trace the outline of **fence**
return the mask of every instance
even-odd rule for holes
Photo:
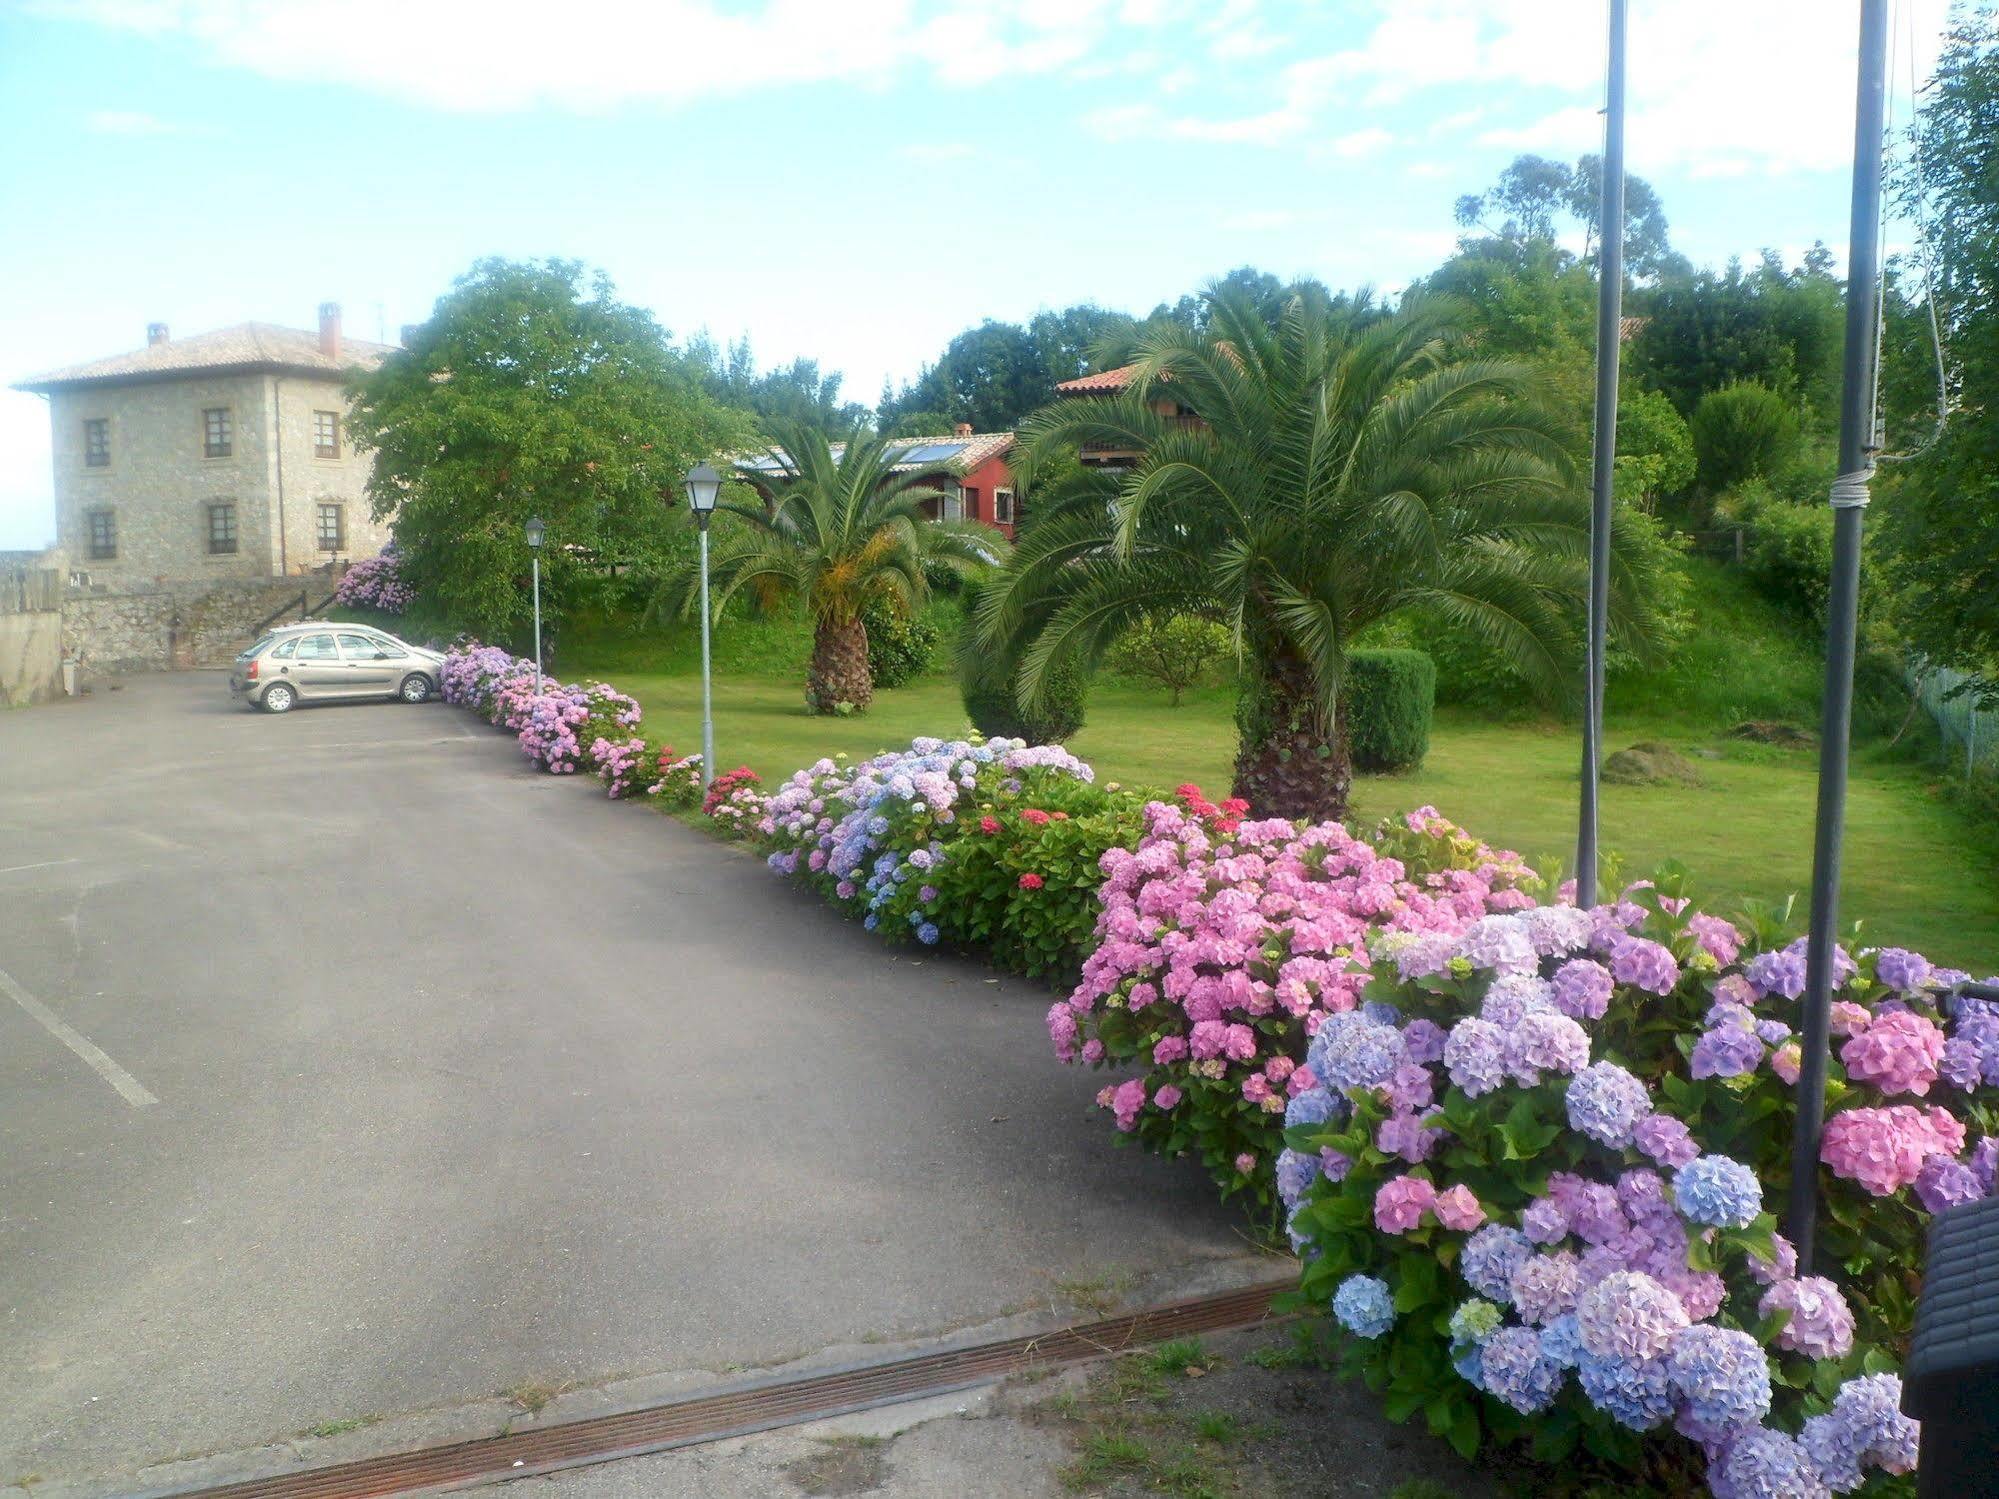
[[[0,571],[0,614],[24,614],[57,611],[61,606],[64,578],[60,570],[51,568],[28,568]]]
[[[1909,682],[1923,708],[1935,722],[1952,763],[1961,765],[1967,781],[1977,772],[1999,775],[1999,712],[1978,708],[1969,694],[1952,697],[1951,693],[1969,680],[1962,672],[1939,668],[1922,671],[1911,669]]]

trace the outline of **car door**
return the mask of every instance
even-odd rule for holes
[[[398,680],[396,673],[399,665],[380,640],[360,632],[337,632],[337,641],[346,673],[348,693],[358,696],[390,696],[394,691]]]
[[[301,638],[294,653],[290,675],[302,698],[322,700],[350,695],[352,689],[347,679],[347,668],[342,661],[332,632],[310,634]]]

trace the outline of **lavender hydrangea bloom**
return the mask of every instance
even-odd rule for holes
[[[1760,1425],[1738,1436],[1710,1469],[1710,1484],[1719,1493],[1724,1491],[1734,1499],[1826,1499],[1827,1490],[1818,1473],[1817,1465],[1800,1442],[1781,1432]]]
[[[1423,933],[1398,946],[1394,954],[1394,961],[1399,978],[1405,982],[1436,975],[1443,972],[1455,954],[1456,942],[1449,934]]]
[[[1748,1333],[1701,1322],[1676,1333],[1666,1359],[1674,1388],[1695,1420],[1711,1430],[1758,1423],[1769,1413],[1772,1397],[1768,1359],[1761,1345]]]
[[[1970,1159],[1970,1167],[1987,1197],[1995,1195],[1995,1182],[1999,1182],[1999,1138],[1989,1136],[1980,1140],[1973,1150]]]
[[[1534,1414],[1550,1406],[1561,1389],[1563,1368],[1542,1355],[1538,1334],[1526,1328],[1510,1327],[1495,1332],[1480,1346],[1483,1389],[1522,1414]]]
[[[1515,1270],[1534,1253],[1533,1246],[1519,1230],[1501,1224],[1488,1224],[1475,1232],[1466,1242],[1459,1260],[1459,1273],[1481,1295],[1500,1304],[1511,1304],[1511,1279]]]
[[[1583,1355],[1577,1318],[1572,1312],[1553,1319],[1539,1332],[1543,1357],[1565,1369],[1577,1367]]]
[[[1700,1152],[1687,1125],[1676,1117],[1655,1113],[1640,1121],[1633,1129],[1633,1142],[1642,1153],[1659,1165],[1677,1169],[1697,1158]]]
[[[1401,1033],[1394,1026],[1381,1023],[1363,1015],[1348,1013],[1321,1027],[1308,1052],[1308,1063],[1315,1077],[1325,1086],[1338,1094],[1355,1087],[1377,1087],[1409,1058]]]
[[[1614,981],[1609,970],[1593,959],[1579,958],[1563,965],[1554,975],[1552,992],[1553,1002],[1562,1012],[1580,1020],[1597,1020],[1605,1014],[1614,989]]]
[[[1778,1347],[1813,1359],[1842,1358],[1851,1350],[1856,1324],[1846,1299],[1835,1284],[1821,1276],[1779,1279],[1766,1290],[1758,1304],[1759,1315],[1768,1319],[1781,1311],[1788,1318],[1774,1339]]]
[[[1761,997],[1776,995],[1795,1000],[1803,993],[1805,979],[1804,955],[1786,950],[1762,952],[1751,959],[1745,969],[1745,976]]]
[[[1551,985],[1540,977],[1508,974],[1494,978],[1480,1004],[1479,1016],[1507,1030],[1515,1025],[1529,1012],[1551,1009]]]
[[[1289,1099],[1285,1113],[1286,1128],[1323,1124],[1334,1115],[1340,1101],[1325,1087],[1316,1087],[1302,1091]]]
[[[1792,1028],[1782,1021],[1771,1018],[1756,1021],[1754,1028],[1757,1035],[1764,1043],[1773,1046],[1780,1045],[1791,1037],[1793,1033]]]
[[[1941,1213],[1951,1208],[1982,1199],[1988,1194],[1973,1169],[1942,1154],[1935,1154],[1925,1161],[1914,1184],[1915,1193],[1925,1209],[1933,1214]]]
[[[1557,1317],[1574,1311],[1583,1289],[1580,1265],[1575,1255],[1566,1251],[1534,1255],[1516,1268],[1510,1280],[1512,1303],[1523,1321],[1535,1326],[1543,1325]]]
[[[1611,1062],[1595,1062],[1575,1075],[1566,1092],[1567,1118],[1574,1129],[1606,1146],[1619,1150],[1631,1145],[1636,1125],[1650,1113],[1650,1096],[1642,1082],[1627,1070]]]
[[[1674,1199],[1683,1214],[1696,1223],[1714,1227],[1746,1228],[1761,1211],[1761,1184],[1751,1169],[1729,1157],[1702,1156],[1679,1170],[1674,1179]]]
[[[1521,1227],[1526,1236],[1535,1243],[1544,1245],[1557,1243],[1569,1235],[1571,1227],[1567,1214],[1559,1203],[1552,1199],[1543,1197],[1535,1200],[1521,1213]]]
[[[1753,1030],[1733,1024],[1724,1024],[1705,1032],[1696,1044],[1690,1058],[1690,1074],[1696,1080],[1714,1077],[1730,1078],[1754,1072],[1765,1058],[1765,1044]]]
[[[1355,1274],[1343,1281],[1335,1293],[1332,1304],[1334,1315],[1343,1327],[1358,1336],[1369,1339],[1377,1338],[1389,1330],[1394,1321],[1393,1301],[1386,1283],[1375,1277]]]
[[[1911,1472],[1916,1463],[1921,1425],[1900,1412],[1902,1384],[1896,1375],[1880,1374],[1851,1380],[1841,1387],[1830,1411],[1806,1420],[1799,1442],[1814,1468],[1833,1492],[1844,1493],[1860,1487],[1865,1479],[1864,1469],[1874,1465],[1894,1474]]]
[[[1530,1086],[1539,1082],[1542,1073],[1573,1074],[1589,1063],[1589,1039],[1578,1022],[1555,1010],[1528,1012],[1505,1037],[1503,1048],[1503,1062],[1510,1076]]]
[[[1590,941],[1593,925],[1589,913],[1573,906],[1536,906],[1519,914],[1535,952],[1544,958],[1564,955],[1584,949]]]
[[[1663,1358],[1634,1361],[1601,1357],[1584,1350],[1577,1364],[1578,1379],[1587,1398],[1600,1410],[1631,1430],[1644,1431],[1654,1428],[1672,1414],[1675,1403],[1671,1382]]]
[[[1928,984],[1932,974],[1932,965],[1919,954],[1900,948],[1885,948],[1877,956],[1877,979],[1890,988],[1906,993],[1922,989]]]
[[[1538,973],[1539,959],[1525,923],[1516,915],[1501,914],[1482,917],[1465,930],[1458,940],[1455,955],[1464,957],[1477,967],[1505,974],[1531,975]]]
[[[1426,1065],[1442,1059],[1447,1036],[1443,1028],[1431,1020],[1420,1018],[1411,1021],[1403,1027],[1404,1042],[1412,1062]]]
[[[1650,1275],[1627,1271],[1608,1275],[1584,1294],[1577,1308],[1579,1337],[1586,1352],[1598,1359],[1633,1364],[1664,1357],[1674,1334],[1690,1324],[1679,1298]]]
[[[1294,1207],[1319,1174],[1317,1159],[1288,1148],[1280,1152],[1275,1165],[1275,1177],[1278,1193],[1287,1209]]]
[[[1615,943],[1611,951],[1611,973],[1616,980],[1659,996],[1670,994],[1679,981],[1679,965],[1668,948],[1648,939],[1628,937]]]
[[[1766,1286],[1795,1276],[1797,1269],[1796,1251],[1790,1240],[1780,1233],[1771,1235],[1772,1259],[1766,1260],[1752,1250],[1749,1256],[1749,1268],[1753,1277]]]
[[[1504,1035],[1495,1025],[1475,1017],[1467,1017],[1452,1027],[1445,1045],[1443,1061],[1452,1082],[1468,1096],[1475,1098],[1496,1090],[1505,1080]]]
[[[1938,1064],[1938,1072],[1942,1081],[1959,1091],[1974,1092],[1984,1080],[1984,1056],[1977,1039],[1963,1034],[1948,1037]]]

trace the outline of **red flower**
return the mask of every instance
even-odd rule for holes
[[[1052,814],[1053,820],[1062,821],[1069,820],[1069,813],[1058,811]]]
[[[1044,825],[1050,821],[1050,817],[1047,812],[1037,809],[1029,808],[1020,813],[1022,820],[1033,825]]]
[[[1000,831],[1000,825],[996,818],[990,815],[982,816],[979,826],[981,832],[990,835]]]
[[[1021,875],[1018,881],[1019,888],[1026,890],[1037,890],[1043,887],[1044,883],[1043,877],[1036,873],[1028,872]]]
[[[1220,803],[1220,809],[1223,813],[1239,817],[1249,811],[1249,804],[1245,799],[1232,797]]]

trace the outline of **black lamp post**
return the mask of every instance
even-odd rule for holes
[[[538,699],[542,689],[541,611],[539,593],[539,553],[545,538],[545,526],[539,517],[528,519],[525,526],[526,541],[531,550],[533,589],[535,680],[535,694]]]
[[[685,476],[684,485],[688,503],[696,518],[699,530],[702,692],[702,783],[705,792],[714,775],[714,753],[710,640],[709,565],[709,526],[720,492],[723,477],[705,461],[689,471]]]

